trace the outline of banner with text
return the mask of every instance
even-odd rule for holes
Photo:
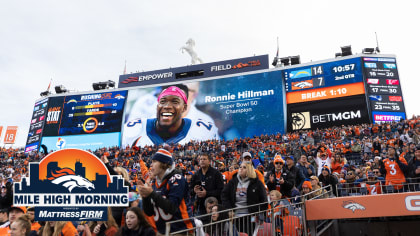
[[[14,144],[15,142],[17,132],[18,128],[18,126],[7,126],[4,139],[4,144]]]

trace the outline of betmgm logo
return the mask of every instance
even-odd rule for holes
[[[310,129],[311,128],[310,113],[311,112],[299,112],[297,113],[293,113],[291,114],[292,126],[292,130]]]

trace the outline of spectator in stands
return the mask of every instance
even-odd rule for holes
[[[420,145],[418,145],[415,150],[415,155],[413,159],[408,163],[409,173],[409,177],[414,179],[410,182],[413,183],[420,183]],[[420,186],[417,184],[416,187],[416,191],[420,191]]]
[[[0,228],[4,228],[8,226],[9,226],[10,223],[8,217],[8,209],[0,209]]]
[[[28,215],[22,215],[13,222],[10,227],[11,229],[11,236],[29,236],[31,232],[31,224]]]
[[[294,187],[301,189],[301,186],[305,178],[299,168],[295,166],[294,159],[294,157],[292,156],[286,156],[286,160],[285,171],[287,172],[290,179],[293,179]]]
[[[254,170],[256,174],[256,175],[261,182],[265,185],[264,175],[259,170],[255,169],[254,168],[254,165],[252,161],[252,157],[251,153],[247,152],[244,152],[242,155],[242,161],[248,165],[249,165],[248,169],[249,168],[254,169]],[[233,175],[235,173],[234,171]]]
[[[190,209],[187,205],[190,201],[188,186],[185,179],[180,173],[175,171],[175,165],[171,153],[165,149],[160,149],[153,155],[151,169],[152,175],[157,177],[152,180],[150,184],[139,182],[138,188],[143,200],[143,208],[146,215],[153,216],[155,217],[156,226],[159,233],[164,234],[166,230],[166,222],[170,219],[171,221],[183,219],[185,221],[179,221],[176,223],[171,224],[171,231],[187,230],[193,228],[193,222],[189,219],[192,214],[189,210]],[[159,209],[156,212],[155,209]]]
[[[14,221],[18,219],[18,218],[26,213],[26,209],[25,207],[13,206],[9,209],[8,213],[9,225],[3,228],[0,228],[0,235],[10,235],[10,227]]]
[[[124,226],[120,228],[116,235],[119,236],[144,235],[147,236],[152,236],[156,235],[155,231],[153,229],[147,221],[144,216],[143,213],[140,208],[136,207],[132,207],[127,211],[126,216],[126,221]]]
[[[309,163],[306,156],[305,155],[301,155],[301,157],[296,165],[296,167],[298,167],[303,175],[304,180],[305,179],[310,178],[310,176],[312,176],[316,174],[315,168]]]
[[[12,188],[12,184],[9,182],[5,182],[7,183],[1,186],[0,204],[0,209],[10,208],[13,202],[13,196],[12,198],[13,193]]]
[[[333,173],[340,173],[341,171],[341,170],[347,162],[347,160],[343,157],[341,153],[334,153],[332,159],[331,165],[331,169]]]
[[[319,158],[317,155],[316,160],[315,158],[318,168],[317,173],[318,175],[321,174],[323,168],[326,166],[330,169],[331,168],[331,164],[332,160],[331,159],[327,154],[326,152],[321,152]]]
[[[412,141],[410,144],[409,142],[408,150],[405,154],[404,157],[408,163],[415,157],[416,146]]]
[[[267,173],[268,179],[266,180],[268,191],[277,190],[282,193],[283,197],[285,196],[287,197],[291,197],[291,191],[294,185],[294,176],[289,175],[289,172],[286,172],[286,168],[284,166],[285,162],[280,155],[278,155],[274,158],[275,170],[273,171],[269,171],[271,172]]]
[[[218,205],[214,205],[211,209],[211,213],[212,213],[211,217],[211,221],[213,224],[207,229],[206,233],[210,236],[215,236],[228,235],[237,236],[239,235],[235,225],[233,225],[233,231],[231,235],[230,232],[230,228],[229,221],[226,220],[229,218],[228,214],[223,207],[224,206]]]
[[[204,203],[206,198],[210,197],[214,197],[220,201],[220,196],[224,185],[223,181],[223,177],[220,172],[216,169],[210,166],[210,162],[211,162],[210,158],[208,154],[203,154],[199,156],[199,161],[200,169],[193,175],[192,180],[192,184],[194,187],[194,192],[196,196],[197,208],[197,214],[200,215],[207,213],[205,204]]]
[[[74,236],[78,233],[72,222],[68,221],[47,221],[44,227],[42,234],[42,236],[54,236],[58,235],[63,236]]]
[[[35,231],[37,232],[41,226],[38,222],[34,221],[35,213],[35,208],[33,207],[28,207],[27,210],[26,214],[29,216],[29,219],[31,223],[31,231]]]
[[[360,179],[357,181],[362,183],[361,186],[364,187],[362,186],[366,187],[367,191],[367,194],[372,195],[382,194],[382,183],[378,179],[373,172],[374,171],[368,171],[366,174],[366,178]]]
[[[355,142],[351,145],[351,149],[352,153],[360,153],[362,151],[362,147],[358,138],[357,138],[353,141]]]
[[[313,197],[316,198],[327,198],[328,196],[326,190],[324,189],[320,186],[318,177],[314,176],[312,176],[311,175],[310,180],[314,195]]]
[[[326,191],[332,191],[335,196],[337,196],[336,189],[337,182],[338,182],[336,177],[330,173],[330,168],[327,167],[329,166],[325,166],[321,169],[321,173],[318,177],[319,180],[323,187],[325,186],[329,186],[330,185],[331,187],[326,188]]]
[[[261,181],[256,177],[255,170],[251,169],[244,163],[242,163],[238,172],[232,178],[224,188],[222,192],[222,203],[225,208],[230,209],[236,208],[234,215],[241,218],[238,218],[237,226],[240,232],[244,232],[250,235],[253,233],[255,227],[255,223],[251,221],[251,214],[259,211],[263,211],[267,209],[267,205],[263,203],[267,202],[267,197],[265,188]],[[255,206],[249,206],[251,205],[255,205],[260,203],[262,204]]]
[[[267,216],[271,221],[273,216],[274,218],[274,222],[276,229],[275,228],[277,236],[278,234],[282,235],[283,233],[283,225],[284,219],[288,214],[289,216],[289,211],[287,207],[284,205],[282,199],[281,201],[282,196],[280,192],[276,190],[272,190],[271,192],[270,190],[270,202],[269,209],[267,212]],[[270,215],[273,213],[275,215]]]
[[[408,165],[406,161],[403,157],[398,157],[396,151],[395,147],[389,146],[388,148],[387,157],[386,159],[380,162],[380,170],[381,174],[386,176],[385,177],[386,185],[394,185],[394,190],[399,190],[403,188],[402,184],[406,183],[406,174],[404,174],[408,172]]]

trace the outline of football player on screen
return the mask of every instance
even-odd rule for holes
[[[214,123],[200,119],[196,119],[192,120],[188,118],[182,118],[182,114],[187,110],[188,92],[186,90],[176,86],[170,86],[162,91],[158,97],[157,111],[156,118],[146,119],[135,119],[126,123],[123,131],[122,146],[138,146],[143,147],[148,145],[173,144],[177,143],[181,144],[185,144],[192,140],[200,141],[205,140],[218,139],[217,128]]]

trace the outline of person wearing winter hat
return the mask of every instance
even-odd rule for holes
[[[266,182],[268,190],[270,191],[272,190],[276,190],[280,191],[283,196],[287,197],[291,197],[291,191],[294,185],[295,181],[295,177],[290,175],[289,173],[284,166],[285,162],[281,156],[282,155],[276,155],[274,158],[274,170],[268,172],[267,175],[265,182]]]
[[[143,202],[142,202],[144,211],[146,215],[155,217],[156,227],[160,234],[165,234],[166,227],[166,223],[169,219],[172,221],[184,219],[172,224],[170,228],[171,232],[192,229],[194,226],[194,222],[189,219],[192,215],[191,211],[191,207],[186,204],[190,202],[189,197],[188,185],[181,173],[176,170],[172,156],[170,152],[164,149],[159,149],[152,157],[152,161],[151,170],[156,178],[152,180],[150,184],[140,182],[138,186],[140,195],[142,196]],[[159,209],[156,213],[155,209]]]
[[[336,186],[338,182],[337,178],[333,175],[331,175],[330,170],[328,166],[323,166],[321,169],[321,173],[318,177],[323,186],[326,186],[331,185],[331,187],[329,187],[325,190],[329,191],[331,190],[330,188],[332,187],[332,191],[335,196],[337,196],[336,190]]]

